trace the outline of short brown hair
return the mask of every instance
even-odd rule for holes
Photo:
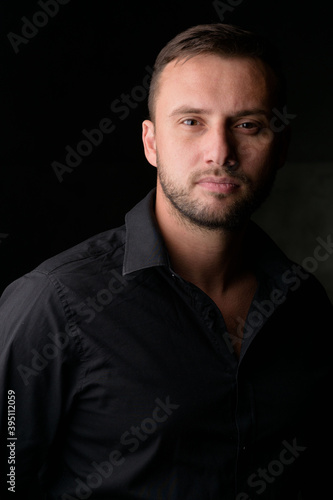
[[[155,120],[155,105],[158,87],[159,78],[163,70],[167,64],[174,60],[188,59],[200,54],[215,54],[227,57],[241,57],[258,58],[271,67],[276,77],[277,83],[277,91],[279,104],[286,104],[286,83],[282,70],[279,56],[275,48],[268,40],[261,36],[236,26],[219,23],[213,23],[194,26],[179,34],[175,37],[161,50],[156,59],[149,92],[148,105],[151,120]]]

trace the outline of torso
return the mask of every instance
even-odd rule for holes
[[[237,357],[239,359],[243,337],[243,329],[257,286],[257,281],[255,275],[249,275],[243,282],[219,297],[211,297],[214,301],[221,312],[229,334],[231,344]]]

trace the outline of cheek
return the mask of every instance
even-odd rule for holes
[[[178,135],[170,133],[165,136],[164,134],[157,137],[156,144],[160,163],[170,171],[174,171],[176,176],[177,174],[181,175],[189,172],[198,165],[200,154],[200,149],[197,144],[192,141],[186,140]]]
[[[274,158],[275,144],[275,138],[273,133],[270,129],[264,130],[257,136],[250,136],[237,143],[236,150],[238,158],[245,169],[250,166],[260,168],[260,165],[264,166]]]

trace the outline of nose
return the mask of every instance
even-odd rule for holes
[[[224,166],[230,170],[236,169],[239,164],[237,160],[236,149],[231,133],[225,127],[214,127],[207,131],[204,137],[204,160],[207,165],[212,166]]]

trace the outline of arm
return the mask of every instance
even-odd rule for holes
[[[12,483],[6,482],[15,476],[15,497],[33,498],[38,499],[40,485],[53,471],[49,464],[55,459],[54,454],[55,445],[61,441],[60,425],[70,407],[73,396],[79,390],[80,380],[80,369],[77,345],[79,339],[60,287],[47,276],[36,271],[19,279],[7,288],[0,300],[0,384],[1,464],[1,497],[8,496],[8,489]]]

